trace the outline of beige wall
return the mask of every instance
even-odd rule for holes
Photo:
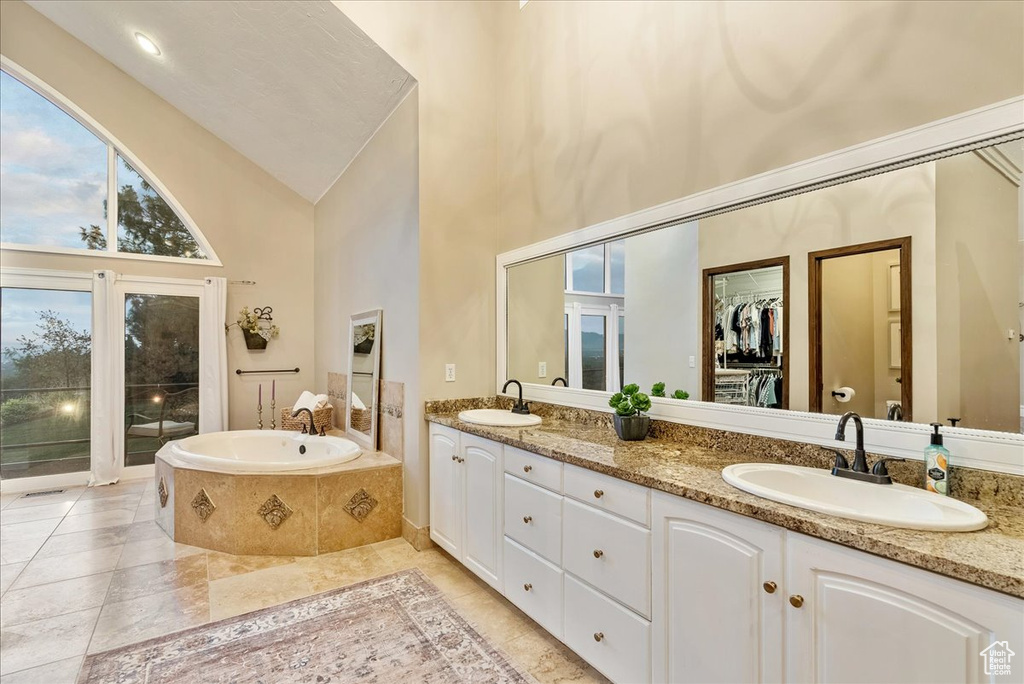
[[[790,409],[806,411],[809,405],[808,324],[808,252],[898,237],[912,237],[913,346],[914,362],[914,419],[919,422],[933,420],[936,413],[936,362],[935,226],[934,163],[928,163],[716,216],[699,222],[700,269],[786,255],[790,256],[790,301],[786,303],[785,315],[791,341],[784,360],[790,374]]]
[[[419,311],[417,294],[419,287],[418,162],[417,92],[414,88],[315,207],[315,252],[313,260],[317,309],[315,328],[316,374],[319,391],[326,391],[327,372],[348,373],[349,358],[348,339],[350,316],[372,309],[383,308],[381,331],[381,378],[404,384],[404,438],[406,515],[417,525],[425,524],[425,503],[421,490],[425,487],[426,463],[420,460],[421,399],[419,392]],[[371,396],[360,396],[368,404]]]
[[[829,259],[822,263],[822,369],[823,387],[822,408],[824,413],[839,414],[852,410],[865,417],[874,417],[874,371],[876,360],[874,337],[875,331],[874,320],[873,255],[869,254]],[[851,401],[843,403],[831,396],[831,391],[846,386],[853,388],[856,393]]]
[[[1006,333],[1019,328],[1017,297],[1022,268],[1014,228],[1018,219],[1018,188],[975,153],[936,161],[936,182],[938,266],[936,275],[939,378],[939,421],[959,416],[964,427],[1015,432],[1020,430],[1020,342]]]
[[[494,393],[495,361],[495,256],[497,252],[497,89],[496,75],[497,4],[484,2],[334,2],[338,7],[417,80],[419,93],[420,304],[420,364],[422,397],[428,399],[489,395]],[[444,383],[444,364],[456,363],[456,382]]]
[[[247,352],[240,331],[232,328],[228,346],[230,423],[232,430],[255,426],[256,385],[261,381],[269,392],[270,376],[239,378],[233,369],[302,367],[301,374],[278,376],[279,406],[313,385],[312,290],[312,205],[149,90],[19,0],[0,2],[0,52],[66,96],[114,135],[157,176],[192,217],[225,265],[217,267],[7,251],[0,254],[4,266],[88,271],[105,268],[126,274],[184,278],[211,276],[257,281],[257,286],[228,286],[228,316],[231,321],[240,307],[271,306],[282,334],[263,352]],[[270,422],[266,409],[263,422]]]
[[[507,369],[509,378],[514,378],[526,383],[549,384],[557,377],[568,378],[565,367],[565,256],[560,255],[515,266],[507,271],[508,311],[507,325],[508,335]],[[546,378],[539,377],[538,364],[542,361],[548,365]]]
[[[498,128],[500,147],[501,220],[498,251],[504,251],[834,150],[1024,93],[1024,6],[1015,2],[547,2],[501,3]]]

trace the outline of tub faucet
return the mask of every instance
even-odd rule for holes
[[[308,432],[306,426],[303,422],[301,434],[306,434],[315,435],[316,433],[312,411],[308,408],[302,407],[291,412],[291,417],[298,417],[304,412],[309,413],[309,427]],[[326,433],[321,432],[321,437]]]
[[[528,404],[523,401],[523,390],[522,385],[517,379],[509,379],[504,385],[502,389],[502,393],[505,393],[509,385],[513,384],[517,385],[519,394],[518,400],[510,411],[517,414],[529,415],[530,413]]]

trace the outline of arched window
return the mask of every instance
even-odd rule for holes
[[[183,210],[134,158],[97,124],[25,72],[13,69],[6,61],[0,73],[0,241],[4,248],[171,260],[218,262],[211,247]]]

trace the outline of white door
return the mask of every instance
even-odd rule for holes
[[[430,535],[432,540],[457,559],[461,558],[461,523],[462,497],[461,474],[463,469],[459,463],[459,433],[449,428],[432,424],[430,428],[429,455],[430,500]]]
[[[790,534],[787,546],[788,596],[800,607],[787,603],[787,680],[795,682],[945,682],[1020,681],[1023,665],[1009,677],[987,676],[982,651],[998,641],[1019,652],[1024,643],[1024,601],[881,558],[797,534]]]
[[[784,532],[779,528],[655,491],[653,507],[653,617],[654,645],[653,680],[657,682],[782,682],[784,576],[783,571]]]
[[[497,590],[501,592],[502,543],[503,479],[502,446],[498,443],[463,433],[461,437],[461,449],[463,461],[459,463],[463,471],[465,510],[464,508],[463,563]]]

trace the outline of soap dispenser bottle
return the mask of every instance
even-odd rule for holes
[[[943,445],[943,437],[939,432],[941,424],[931,422],[934,432],[931,436],[930,443],[924,450],[925,468],[925,483],[927,491],[948,495],[948,482],[949,452]]]

